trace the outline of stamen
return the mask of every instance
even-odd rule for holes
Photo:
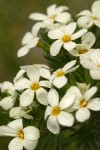
[[[79,54],[83,54],[88,52],[88,50],[86,49],[81,49],[80,51],[79,49]]]
[[[35,91],[39,89],[40,87],[39,83],[33,83],[30,87],[31,89]]]
[[[100,64],[99,65],[98,63],[97,68],[100,68]]]
[[[97,17],[95,16],[90,17],[93,19],[91,20],[97,20]]]
[[[80,107],[86,107],[88,103],[86,103],[88,102],[84,99],[80,101]]]
[[[61,111],[61,109],[57,106],[53,108],[52,111],[52,115],[54,116],[58,116]]]
[[[71,40],[71,36],[69,35],[65,35],[62,37],[62,41],[65,42],[70,42]]]
[[[24,139],[24,134],[22,130],[20,130],[19,132],[18,130],[17,137],[23,139]]]
[[[64,72],[61,70],[56,72],[56,77],[60,77],[64,75]]]
[[[52,15],[48,18],[54,20],[56,17],[56,15]]]

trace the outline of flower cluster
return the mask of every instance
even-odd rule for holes
[[[0,86],[1,90],[1,95],[0,106],[2,109],[2,111],[7,111],[8,115],[11,119],[16,119],[10,122],[6,125],[0,126],[0,136],[11,136],[15,138],[10,142],[8,146],[9,150],[22,150],[24,146],[24,148],[28,150],[33,150],[36,148],[42,129],[47,129],[54,134],[59,134],[63,128],[70,128],[77,123],[81,126],[81,123],[89,120],[91,116],[91,111],[100,111],[100,96],[98,96],[99,89],[97,83],[100,79],[100,49],[95,46],[96,39],[95,32],[92,32],[92,28],[96,28],[100,27],[100,1],[95,1],[92,6],[92,12],[85,10],[79,13],[75,22],[69,12],[65,12],[69,9],[65,6],[60,6],[58,7],[54,4],[47,8],[47,14],[35,13],[30,14],[29,18],[33,20],[40,21],[32,27],[32,31],[26,33],[22,40],[22,48],[19,49],[17,54],[19,58],[25,55],[33,48],[37,46],[43,48],[46,53],[52,64],[57,63],[57,67],[50,67],[46,65],[42,64],[37,64],[31,65],[21,66],[19,71],[14,78],[12,83],[8,81],[3,82]],[[43,29],[45,40],[41,37],[43,34],[40,34]],[[41,124],[40,119],[47,124],[39,125]],[[24,128],[23,125],[28,127]]]

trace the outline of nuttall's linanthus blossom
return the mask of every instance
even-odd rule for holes
[[[52,83],[55,87],[60,88],[61,88],[66,85],[68,80],[66,76],[66,74],[73,72],[80,66],[78,65],[74,67],[72,67],[76,64],[76,60],[74,60],[72,61],[67,63],[64,67],[57,70],[51,75],[51,80],[50,78],[51,85]]]
[[[83,122],[89,119],[91,115],[90,110],[95,111],[100,111],[100,98],[96,97],[98,98],[92,98],[97,91],[97,87],[96,86],[90,87],[92,88],[87,88],[87,87],[86,85],[86,90],[84,90],[84,91],[79,88],[76,86],[72,86],[72,88],[71,86],[67,92],[70,96],[71,95],[75,94],[76,96],[74,104],[69,108],[70,112],[72,111],[76,111],[75,116],[78,122]]]
[[[89,28],[94,25],[98,26],[100,29],[100,1],[98,0],[99,1],[95,1],[92,6],[91,9],[91,11],[87,10],[81,11],[77,16],[79,17],[77,21],[79,27],[82,28]]]
[[[33,117],[32,116],[27,113],[29,113],[33,110],[31,106],[29,107],[23,107],[19,106],[21,107],[14,107],[10,109],[9,114],[10,118],[18,119],[23,117],[27,119],[33,119]]]
[[[69,9],[67,8],[69,7],[63,6],[56,7],[56,4],[54,4],[50,6],[47,8],[47,15],[39,13],[34,13],[30,14],[29,18],[33,20],[40,21],[42,22],[42,27],[44,28],[54,24],[56,22],[63,24],[66,24],[71,21],[71,17],[70,13],[64,11]]]
[[[7,81],[6,80],[3,84],[2,82],[1,91],[3,93],[7,93],[8,94],[7,97],[6,97],[2,99],[1,98],[0,105],[4,110],[8,110],[12,108],[14,106],[17,96],[17,92],[15,90],[14,86],[11,82]]]
[[[33,69],[31,68],[37,67],[39,69],[40,75],[41,77],[46,79],[49,80],[50,80],[50,75],[51,77],[50,71],[50,67],[44,64],[35,64],[33,65],[21,66],[21,70],[22,68],[26,73],[28,70],[29,69]]]
[[[17,56],[20,57],[24,56],[25,55],[29,52],[31,48],[33,48],[37,46],[40,38],[37,36],[38,33],[41,27],[41,23],[39,23],[41,22],[37,23],[33,26],[32,30],[32,34],[31,32],[27,32],[24,37],[23,36],[22,43],[23,47],[18,50]]]
[[[86,53],[89,53],[92,49],[91,48],[95,42],[95,39],[96,41],[94,34],[92,32],[88,32],[82,36],[81,40],[81,44],[77,44],[77,45],[74,50],[70,51],[70,54],[74,56],[81,57],[79,58],[83,57],[85,57],[83,56],[88,54]]]
[[[23,77],[24,73],[27,72],[28,69],[32,69],[32,66],[34,69],[34,66],[38,68],[40,73],[40,76],[44,78],[49,80],[51,75],[50,73],[50,69],[49,66],[48,66],[44,64],[36,64],[32,65],[28,65],[19,67],[22,69],[20,70],[19,71],[15,77],[14,79],[14,83],[18,81],[19,79]]]
[[[76,46],[76,43],[74,42],[73,41],[78,38],[80,37],[87,32],[87,29],[82,29],[75,33],[74,32],[76,28],[76,23],[74,22],[71,23],[65,26],[60,27],[62,28],[52,30],[48,32],[48,37],[54,40],[57,40],[55,41],[54,41],[50,48],[50,53],[52,56],[56,56],[59,52],[62,46],[68,51],[69,51],[73,50]]]
[[[21,90],[25,90],[20,96],[20,105],[24,107],[26,106],[30,106],[28,105],[32,104],[33,100],[35,95],[34,95],[36,92],[36,97],[39,102],[44,105],[47,105],[47,91],[42,87],[50,88],[50,81],[46,80],[44,80],[40,81],[40,73],[38,68],[34,66],[34,68],[32,65],[31,69],[29,66],[29,70],[28,68],[26,73],[29,79],[25,78],[22,78],[18,80],[19,81],[15,83],[15,89],[20,91]]]
[[[14,139],[10,141],[9,146],[8,144],[8,149],[11,150],[23,150],[23,146],[26,150],[34,150],[36,147],[38,142],[39,136],[40,138],[40,133],[38,129],[39,128],[33,127],[35,126],[30,126],[23,128],[23,126],[22,119],[18,119],[16,120],[15,120],[11,122],[6,125],[0,126],[0,136],[9,136],[14,137]]]
[[[92,51],[91,52],[87,57],[81,59],[80,62],[83,67],[90,70],[90,74],[92,78],[96,80],[100,80],[100,49],[96,49]]]
[[[60,130],[60,125],[64,126],[69,127],[73,126],[74,122],[74,118],[72,114],[65,111],[65,109],[70,107],[74,102],[75,98],[75,97],[74,93],[73,95],[70,95],[66,93],[66,95],[64,95],[64,96],[59,103],[59,96],[58,92],[54,89],[51,89],[48,94],[47,101],[48,99],[48,105],[45,112],[45,121],[47,118],[47,128],[54,134],[59,134]]]

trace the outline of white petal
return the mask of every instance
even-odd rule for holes
[[[33,37],[37,37],[37,35],[42,25],[42,24],[43,23],[39,22],[37,23],[32,27],[32,31]]]
[[[50,79],[50,75],[51,77],[49,69],[45,68],[39,68],[40,72],[40,76],[46,79]]]
[[[45,87],[50,88],[51,86],[50,81],[44,80],[43,80],[39,82],[39,85]]]
[[[80,30],[74,34],[72,36],[72,40],[74,40],[81,37],[81,36],[87,32],[87,29],[82,29]]]
[[[90,118],[90,111],[86,108],[82,108],[77,111],[75,116],[76,116],[77,121],[82,122],[84,122]]]
[[[74,102],[76,97],[75,94],[71,95],[69,94],[65,94],[61,101],[60,102],[59,106],[62,110],[67,108],[71,106]]]
[[[22,112],[25,113],[24,109],[23,111],[21,107],[12,107],[14,108],[10,109],[9,114],[10,118],[18,119],[22,117],[22,114],[21,116]]]
[[[22,139],[16,138],[15,138],[12,140],[11,141],[8,146],[9,150],[23,150],[23,143]]]
[[[4,110],[8,110],[12,108],[14,105],[16,99],[11,96],[7,96],[9,97],[6,97],[0,101],[0,105]]]
[[[76,43],[71,41],[71,42],[64,43],[64,47],[67,51],[71,51],[75,48],[76,44]]]
[[[3,93],[6,92],[12,95],[13,93],[14,95],[15,90],[14,86],[11,82],[7,81],[6,81],[2,84],[1,89],[2,94]]]
[[[57,7],[55,11],[56,11],[57,15],[58,14],[62,13],[60,12],[70,9],[66,6],[60,6],[58,7]]]
[[[16,131],[19,131],[23,129],[23,126],[22,119],[18,119],[16,120],[15,120],[7,124],[9,127]]]
[[[71,127],[74,123],[74,118],[72,114],[62,111],[57,118],[60,125],[61,124],[63,126]]]
[[[76,27],[77,24],[74,22],[73,22],[69,24],[65,27],[64,33],[65,31],[65,34],[70,35],[75,31]]]
[[[87,107],[91,110],[96,111],[100,111],[100,98],[95,98],[90,101],[89,102]]]
[[[45,121],[50,114],[51,116],[52,108],[49,106],[47,106],[45,113],[45,117],[44,115]]]
[[[53,30],[49,31],[48,36],[50,37],[48,38],[55,39],[61,39],[63,36],[64,35],[62,31],[58,29]]]
[[[95,86],[93,87],[92,87],[87,91],[86,92],[84,95],[84,98],[87,100],[91,99],[93,95],[97,92],[97,87]]]
[[[77,20],[77,22],[79,27],[82,28],[90,28],[93,24],[93,19],[92,21],[91,17],[85,16],[81,17]]]
[[[28,66],[23,66],[23,69],[26,71],[27,75],[32,82],[35,83],[36,82],[37,83],[38,82],[40,77],[40,73],[38,67],[31,65],[26,65]]]
[[[100,80],[100,69],[91,69],[90,72],[91,77],[96,80]]]
[[[36,147],[38,143],[38,140],[32,141],[34,140],[30,141],[32,140],[26,140],[26,138],[23,142],[23,146],[24,146],[26,150],[34,150]]]
[[[10,136],[15,137],[16,135],[16,131],[11,128],[7,126],[3,125],[4,126],[0,126],[0,136]]]
[[[24,36],[22,40],[22,45],[25,45],[29,43],[33,38],[33,36],[31,32],[27,32]]]
[[[71,20],[71,16],[70,13],[64,12],[62,13],[61,13],[55,18],[55,22],[56,21],[60,23],[67,23]]]
[[[62,77],[56,77],[53,81],[53,85],[58,88],[60,89],[61,88],[66,85],[67,81],[67,78],[64,76],[60,76]]]
[[[62,71],[66,72],[68,70],[73,67],[76,63],[78,61],[74,60],[72,61],[71,61],[65,65],[62,69]]]
[[[20,96],[20,105],[24,107],[27,106],[28,106],[33,102],[34,96],[34,91],[30,90],[32,89],[28,89],[24,91]]]
[[[36,97],[39,102],[40,103],[44,105],[47,105],[47,96],[48,92],[43,88],[39,88],[36,92]]]
[[[92,13],[88,10],[83,10],[85,11],[81,11],[77,16],[92,16]]]
[[[47,13],[49,16],[53,14],[55,12],[56,4],[52,4],[54,5],[50,5],[47,9]]]
[[[66,94],[73,95],[71,94],[75,94],[77,96],[81,99],[82,97],[82,95],[79,88],[75,86],[71,86],[67,91]]]
[[[100,19],[96,20],[95,19],[94,24],[100,28]]]
[[[47,19],[47,16],[43,14],[39,13],[31,13],[29,16],[30,19],[35,20],[40,20],[41,21]]]
[[[79,65],[76,66],[72,68],[67,71],[66,72],[65,74],[73,72],[79,68]]]
[[[69,51],[70,54],[77,57],[80,56],[79,51],[75,49],[71,50],[73,51]]]
[[[37,38],[33,38],[27,45],[28,48],[30,49],[36,47],[38,43],[39,39],[39,37],[35,37]]]
[[[25,78],[22,78],[18,80],[15,84],[15,89],[18,90],[23,90],[27,88],[29,88],[29,87],[31,84],[30,80],[29,80]]]
[[[14,80],[14,84],[16,82],[21,78],[23,78],[23,74],[26,72],[23,70],[19,70],[19,71],[15,77]]]
[[[96,39],[93,33],[91,32],[86,33],[84,36],[83,34],[81,41],[82,39],[82,44],[87,45],[89,49],[92,47],[96,40]]]
[[[33,126],[29,126],[25,128],[24,127],[23,133],[24,131],[24,138],[28,140],[38,140],[40,136],[40,132],[39,132],[38,128],[37,128]]]
[[[27,47],[27,45],[23,47],[18,50],[17,55],[19,57],[21,57],[27,54],[30,50],[31,49]]]
[[[95,67],[95,65],[91,60],[87,59],[83,59],[85,58],[81,59],[80,58],[80,62],[83,67],[89,69],[94,69]]]
[[[56,56],[59,52],[63,44],[64,43],[60,40],[55,41],[51,46],[50,49],[50,53],[52,56]]]
[[[100,56],[99,58],[100,54],[100,49],[95,49],[97,50],[93,50],[90,54],[91,61],[95,63],[95,65],[99,65],[100,63]]]
[[[48,94],[47,98],[48,102],[50,105],[51,106],[53,107],[58,106],[59,100],[59,96],[58,92],[54,89],[51,89]]]
[[[99,15],[100,17],[100,1],[95,1],[92,6],[92,8],[91,8],[94,16],[98,16]]]
[[[51,132],[54,134],[59,134],[60,130],[60,126],[59,125],[56,117],[50,116],[47,121],[47,127],[50,131]]]

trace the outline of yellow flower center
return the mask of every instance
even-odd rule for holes
[[[81,49],[80,51],[79,49],[79,54],[83,54],[88,52],[88,50],[86,49]]]
[[[86,107],[88,103],[86,103],[88,102],[84,99],[80,101],[80,107]]]
[[[54,20],[56,17],[56,15],[52,15],[48,18]]]
[[[30,87],[33,91],[34,89],[34,91],[39,89],[40,87],[39,83],[33,83]]]
[[[64,72],[61,70],[56,72],[56,77],[60,77],[64,75]]]
[[[90,17],[93,19],[91,20],[97,20],[97,17],[95,16]]]
[[[53,108],[52,111],[52,115],[54,116],[58,116],[61,111],[61,109],[57,106]]]
[[[69,35],[65,35],[62,37],[62,41],[65,42],[70,42],[71,40],[71,36]]]
[[[17,138],[24,139],[24,134],[22,130],[20,130],[19,132],[18,130],[17,137],[19,137]]]
[[[98,64],[97,67],[100,68],[100,64]]]

